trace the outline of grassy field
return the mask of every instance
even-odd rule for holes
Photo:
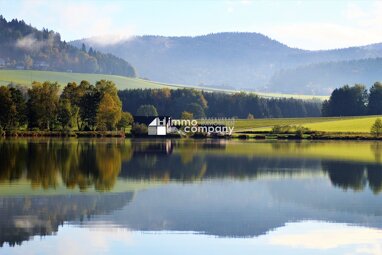
[[[29,85],[34,81],[55,81],[62,85],[65,85],[69,82],[74,81],[78,83],[82,80],[86,80],[92,83],[94,83],[99,80],[104,79],[114,81],[119,90],[128,89],[135,89],[140,88],[144,89],[151,88],[168,88],[172,89],[185,88],[193,88],[213,92],[217,92],[234,93],[239,91],[212,88],[177,84],[169,84],[157,82],[136,78],[131,78],[120,76],[112,75],[79,73],[59,72],[44,71],[22,70],[0,70],[0,85],[6,85],[12,82],[25,85]],[[255,93],[262,97],[293,98],[308,100],[313,99],[323,100],[329,98],[325,96],[297,95],[289,94],[263,93]]]
[[[78,83],[82,80],[86,80],[92,83],[102,79],[111,80],[115,82],[119,89],[151,88],[160,88],[169,87],[168,85],[160,83],[156,83],[148,81],[141,79],[112,75],[94,74],[76,73],[60,72],[40,71],[22,70],[0,70],[0,85],[4,85],[8,84],[12,82],[25,85],[30,85],[34,81],[53,81],[57,82],[62,85],[66,85],[68,82],[72,82],[74,81]]]
[[[360,117],[329,117],[307,118],[280,118],[266,119],[244,120],[237,120],[235,123],[235,132],[250,131],[270,131],[274,125],[300,125],[308,128],[313,131],[332,132],[344,132],[365,133],[369,133],[371,125],[374,123],[375,119],[379,117],[382,118],[382,116],[364,116]]]

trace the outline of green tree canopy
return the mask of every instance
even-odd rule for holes
[[[133,121],[133,116],[128,112],[122,112],[120,121],[118,122],[117,127],[120,129],[124,129],[126,128],[133,123],[134,119]]]
[[[368,106],[368,114],[374,115],[381,114],[382,114],[382,83],[378,82],[376,82],[370,89],[369,95]]]
[[[195,118],[203,118],[205,117],[205,113],[203,107],[200,105],[196,103],[192,103],[187,106],[187,111],[192,113]]]
[[[10,127],[12,122],[15,118],[17,111],[16,112],[16,107],[12,100],[12,96],[10,90],[6,87],[1,85],[0,90],[0,130],[6,129]]]
[[[324,104],[323,114],[326,116],[356,116],[365,115],[367,112],[367,105],[368,95],[365,86],[358,84],[355,85],[350,87],[351,86],[346,85],[333,91],[328,102]]]
[[[158,116],[158,113],[156,108],[152,105],[141,105],[138,109],[136,114],[139,116],[148,116],[146,117],[153,116]]]
[[[56,120],[56,116],[59,98],[58,94],[59,90],[59,85],[55,82],[43,82],[45,83],[34,82],[28,92],[29,98],[28,104],[29,114],[29,123],[30,127],[37,127],[41,129],[51,129]]]
[[[382,122],[380,118],[377,118],[371,128],[371,134],[375,136],[375,137],[379,137],[382,133]]]

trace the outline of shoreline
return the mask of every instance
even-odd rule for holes
[[[6,138],[10,137],[15,138],[31,138],[36,137],[64,138],[68,137],[75,138],[103,138],[107,137],[122,138],[161,139],[220,139],[255,140],[359,140],[378,141],[382,140],[382,136],[378,138],[367,133],[336,133],[314,132],[299,135],[292,133],[284,133],[276,134],[269,132],[245,132],[235,133],[231,136],[215,135],[196,134],[192,136],[184,137],[176,135],[157,136],[139,135],[139,136],[119,131],[71,131],[67,132],[63,131],[10,131],[1,135],[0,138]]]
[[[0,136],[1,137],[61,137],[59,138],[68,137],[78,138],[85,137],[91,137],[95,138],[100,137],[100,138],[105,137],[119,137],[121,138],[126,137],[126,133],[119,131],[8,131],[1,135]]]

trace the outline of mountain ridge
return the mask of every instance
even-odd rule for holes
[[[316,51],[293,48],[286,45],[263,34],[251,32],[224,32],[193,36],[160,36],[154,35],[134,36],[121,42],[109,45],[100,45],[92,38],[77,40],[69,43],[78,46],[82,43],[129,60],[139,71],[141,77],[163,82],[218,87],[273,92],[327,94],[332,87],[342,86],[346,79],[347,70],[342,73],[332,74],[336,84],[321,83],[319,78],[323,73],[313,74],[318,78],[313,80],[315,89],[310,90],[312,79],[307,80],[298,86],[292,85],[293,79],[288,79],[284,82],[275,84],[275,76],[280,77],[280,73],[284,70],[292,70],[304,66],[321,63],[342,62],[364,59],[372,59],[382,57],[382,43],[376,43],[367,45],[344,48]],[[370,81],[363,79],[353,81],[353,83],[364,83]],[[302,73],[293,73],[298,77]],[[362,77],[368,76],[367,71]],[[290,89],[285,89],[287,83]],[[372,77],[378,76],[372,73]]]

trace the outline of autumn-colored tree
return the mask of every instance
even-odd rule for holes
[[[183,113],[182,111],[181,118],[181,119],[192,120],[193,118],[193,113],[185,111]]]
[[[113,98],[109,93],[106,93],[102,98],[98,107],[97,116],[97,129],[102,130],[111,130],[115,129],[117,123],[120,121],[122,112],[121,107]]]

